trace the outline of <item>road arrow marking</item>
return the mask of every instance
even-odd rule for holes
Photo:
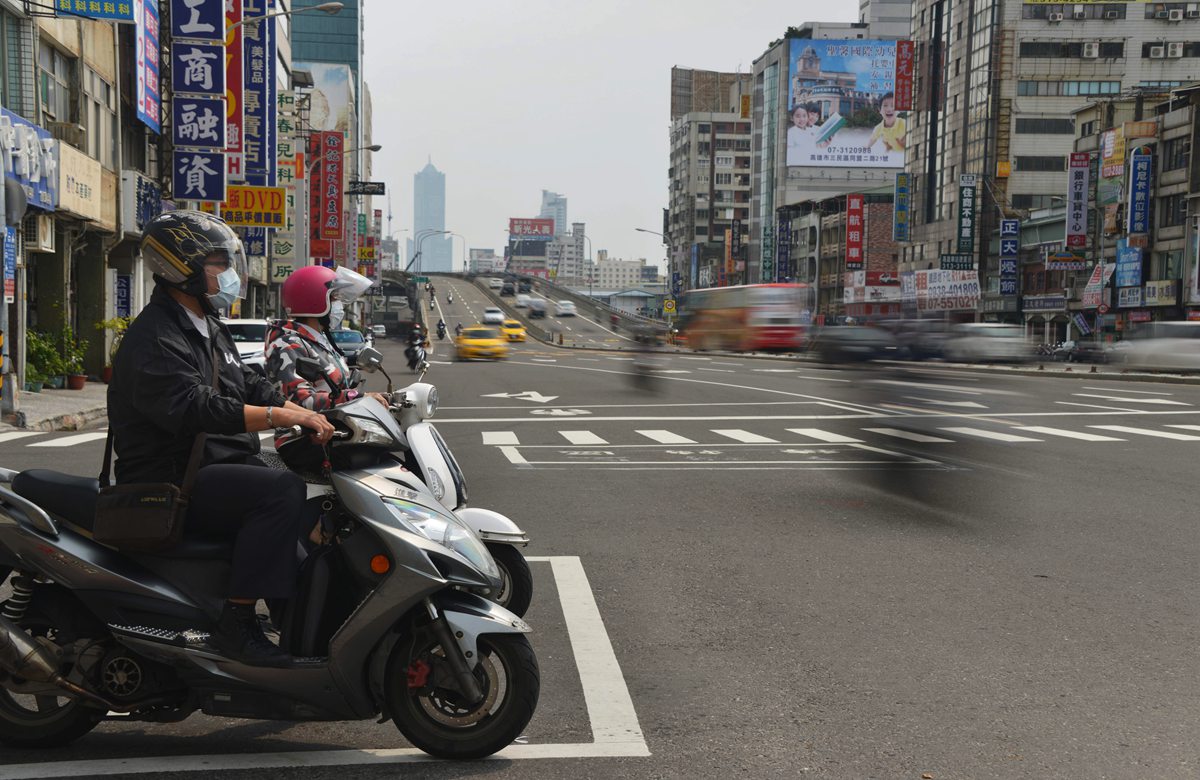
[[[529,401],[540,403],[546,403],[558,398],[560,396],[545,396],[535,391],[522,391],[518,393],[505,393],[485,394],[480,397],[489,397],[506,398]]]
[[[905,398],[933,404],[964,408],[974,408],[983,409],[988,407],[981,404],[970,401],[952,401],[937,399],[930,399],[921,397],[905,396]]]
[[[574,416],[592,414],[588,411],[583,409],[573,409],[550,408],[546,409],[532,409],[530,414],[552,416]]]

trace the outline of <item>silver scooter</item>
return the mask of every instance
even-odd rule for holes
[[[501,574],[482,540],[391,455],[404,437],[387,407],[364,397],[324,412],[338,433],[329,446],[332,543],[318,547],[302,564],[297,596],[289,602],[281,622],[280,644],[297,659],[289,668],[252,667],[224,656],[207,641],[221,610],[230,569],[228,544],[189,538],[169,550],[152,554],[115,550],[90,538],[98,481],[44,470],[0,471],[0,585],[7,580],[13,593],[0,609],[0,745],[49,749],[71,743],[117,712],[123,721],[176,722],[197,711],[220,717],[302,721],[336,721],[388,717],[413,745],[435,756],[456,759],[482,758],[504,748],[523,732],[536,706],[541,681],[536,657],[525,635],[531,630],[520,617],[470,591],[501,587]]]

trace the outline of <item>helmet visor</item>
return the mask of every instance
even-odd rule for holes
[[[336,277],[330,285],[331,296],[347,304],[352,303],[368,291],[372,284],[372,280],[344,266],[339,266],[336,270]]]
[[[211,247],[208,258],[217,257],[223,257],[228,261],[230,269],[236,272],[239,280],[239,290],[237,297],[242,299],[246,297],[248,282],[248,263],[241,240],[235,236],[221,243]]]

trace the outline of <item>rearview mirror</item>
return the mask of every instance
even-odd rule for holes
[[[382,366],[382,354],[372,347],[367,347],[360,351],[356,359],[358,365],[368,372],[373,373]]]
[[[324,379],[324,368],[321,362],[315,358],[307,357],[299,357],[295,359],[297,373],[300,377],[309,382],[315,382]]]

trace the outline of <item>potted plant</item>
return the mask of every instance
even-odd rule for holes
[[[48,335],[34,331],[30,331],[27,336],[26,349],[26,388],[34,392],[40,392],[43,385],[49,377],[57,376],[63,373],[63,363],[53,341]]]
[[[59,345],[63,368],[67,376],[67,385],[70,390],[83,390],[87,376],[84,372],[84,359],[88,344],[87,340],[77,338],[70,326],[66,325],[61,332]]]
[[[130,317],[115,317],[97,322],[94,327],[101,331],[112,331],[113,339],[107,355],[107,359],[102,374],[102,380],[106,383],[111,382],[113,362],[123,336],[131,321]]]

